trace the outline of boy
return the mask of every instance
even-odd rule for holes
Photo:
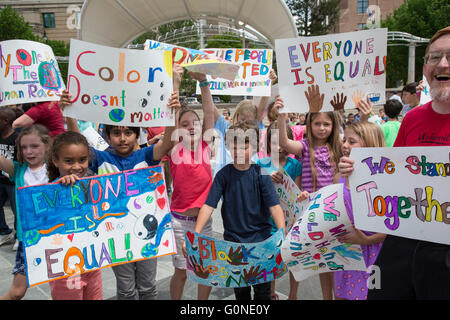
[[[165,134],[166,139],[161,140],[151,146],[140,149],[138,144],[140,133],[140,128],[123,126],[105,125],[105,133],[111,147],[104,151],[101,151],[91,148],[91,161],[88,168],[97,174],[104,174],[122,171],[132,169],[142,168],[158,164],[163,157],[169,152],[172,147],[171,137],[175,127],[166,127]],[[120,300],[143,300],[156,299],[156,275],[157,259],[153,258],[114,266],[112,268],[116,277],[117,298]],[[173,92],[169,100],[168,107],[174,111],[181,106],[178,99],[178,92],[183,68],[178,65],[174,65],[173,70]],[[68,129],[74,131],[79,131],[76,119],[66,118]],[[70,94],[65,90],[61,97],[60,105],[65,106],[70,104]]]
[[[394,143],[398,133],[401,124],[398,120],[398,117],[401,112],[404,106],[397,100],[391,99],[393,100],[388,100],[384,106],[384,111],[388,119],[381,127],[383,131],[385,138],[387,148],[388,147],[392,147]]]
[[[4,206],[8,198],[14,215],[14,226],[16,222],[16,214],[15,187],[14,183],[10,181],[6,173],[0,171],[0,246],[14,239],[14,234],[7,224],[5,219]],[[12,128],[12,124],[16,117],[15,111],[7,107],[0,107],[0,155],[12,161],[17,161],[16,156],[15,141],[17,137],[17,133]]]
[[[226,144],[232,155],[234,162],[227,165],[219,171],[215,177],[206,201],[200,210],[194,231],[200,233],[223,196],[223,202],[221,211],[224,227],[224,240],[241,243],[251,243],[260,242],[270,237],[271,233],[271,223],[269,217],[271,215],[278,230],[285,226],[284,215],[273,185],[270,176],[262,173],[261,168],[257,164],[251,163],[251,157],[257,152],[259,144],[258,139],[259,135],[258,128],[252,122],[244,122],[232,126],[228,129],[226,137]],[[270,300],[270,282],[253,285],[255,300]],[[251,300],[251,287],[234,288],[236,300]]]

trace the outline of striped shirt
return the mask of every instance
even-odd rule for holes
[[[328,185],[333,184],[334,170],[331,161],[329,152],[327,146],[320,146],[315,148],[315,166],[317,178],[317,182],[316,191],[323,187]],[[303,148],[301,156],[296,155],[296,159],[300,161],[303,167],[302,172],[302,185],[303,189],[309,192],[313,192],[313,183],[310,159],[310,151],[308,138],[301,141]]]

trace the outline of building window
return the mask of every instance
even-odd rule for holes
[[[42,14],[43,18],[43,24],[44,28],[55,28],[55,17],[54,13],[44,13]]]
[[[367,29],[367,24],[365,23],[358,23],[357,26],[358,30],[363,30]]]
[[[367,10],[369,4],[369,0],[358,0],[357,3],[357,13],[360,14],[365,14]]]

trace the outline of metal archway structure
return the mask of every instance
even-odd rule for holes
[[[161,25],[171,22],[190,19],[195,20],[203,19],[218,24],[222,23],[249,33],[272,48],[274,47],[275,39],[297,37],[297,31],[294,19],[289,9],[283,0],[157,0],[86,0],[81,11],[79,39],[90,42],[115,47],[124,47],[137,37]]]

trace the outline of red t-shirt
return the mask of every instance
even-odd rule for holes
[[[64,132],[65,132],[63,116],[57,101],[51,101],[49,102],[39,103],[28,110],[25,114],[27,114],[36,124],[40,124],[46,127],[49,131],[50,136],[53,137]]]
[[[196,156],[194,152],[187,149],[180,142],[175,146],[173,152],[169,157],[169,161],[171,173],[173,180],[173,192],[171,202],[171,210],[177,212],[184,212],[192,208],[198,208],[202,207],[206,200],[212,183],[212,171],[210,163],[210,149],[207,143],[203,140],[199,142],[199,146],[196,151]]]
[[[431,101],[421,106],[416,107],[407,113],[401,124],[394,146],[395,147],[399,147],[432,146],[450,146],[450,114],[440,114],[435,112],[432,108],[432,101]]]

